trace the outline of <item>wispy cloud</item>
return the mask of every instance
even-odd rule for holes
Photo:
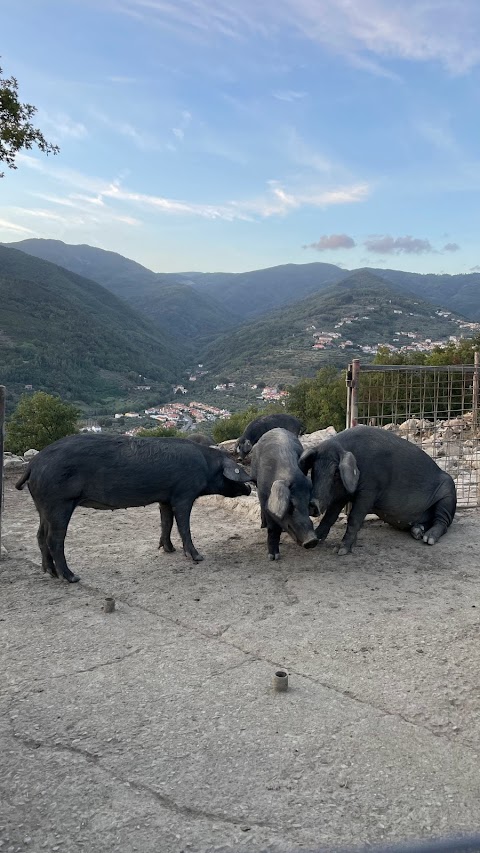
[[[113,132],[130,140],[140,151],[151,151],[160,150],[162,146],[160,141],[156,136],[137,127],[130,122],[113,118],[98,110],[92,111],[92,118],[99,122]]]
[[[19,224],[4,219],[0,219],[0,228],[6,231],[18,234],[30,235],[36,233],[28,228]]]
[[[455,74],[467,72],[480,63],[480,44],[477,36],[480,22],[480,8],[477,0],[362,0],[265,0],[261,3],[251,0],[243,0],[241,4],[233,0],[179,0],[175,3],[164,0],[114,0],[117,10],[148,21],[187,37],[209,41],[219,35],[235,42],[256,35],[271,39],[283,28],[287,27],[347,58],[370,73],[390,76],[391,72],[375,61],[397,59],[422,62],[434,61],[440,64],[449,72]]]
[[[428,120],[422,119],[416,123],[416,131],[437,150],[458,156],[459,154],[459,148],[449,124],[449,118],[444,118],[440,120]]]
[[[338,168],[329,157],[325,156],[322,152],[308,144],[301,136],[295,128],[290,128],[287,133],[286,151],[289,157],[293,163],[316,172],[323,173],[327,173],[332,172]]]
[[[172,132],[174,136],[178,141],[182,142],[185,136],[185,132],[191,121],[192,117],[190,112],[184,109],[181,114],[180,119],[178,126],[172,128]]]
[[[305,99],[307,97],[307,93],[303,91],[287,90],[282,91],[277,91],[272,93],[273,97],[278,100],[285,102],[294,102]]]
[[[416,238],[409,236],[394,238],[388,234],[381,236],[373,236],[364,241],[364,246],[371,252],[381,254],[419,254],[435,252],[435,250],[428,239]]]
[[[137,84],[135,83],[139,82],[139,78],[129,76],[115,75],[111,75],[107,77],[107,81],[115,84],[124,85]]]
[[[445,244],[443,248],[444,251],[451,252],[455,252],[460,250],[460,245],[454,242],[448,242],[450,243]]]
[[[331,235],[322,235],[316,242],[302,246],[305,249],[314,249],[318,251],[345,249],[350,249],[356,246],[355,240],[350,236],[346,234],[333,234]]]
[[[354,183],[349,185],[324,187],[298,186],[288,189],[277,181],[269,181],[265,192],[256,197],[248,199],[231,200],[215,204],[208,202],[196,202],[137,192],[124,187],[120,178],[110,181],[89,177],[72,170],[60,169],[51,169],[47,163],[27,155],[21,155],[22,161],[26,166],[43,172],[62,184],[82,190],[82,195],[70,194],[68,198],[69,203],[76,198],[85,203],[100,205],[108,199],[116,203],[121,202],[167,214],[195,216],[208,219],[223,219],[227,221],[283,216],[292,211],[307,207],[324,209],[334,205],[357,203],[367,199],[370,189],[367,183]],[[93,194],[87,198],[83,196],[85,192]]]
[[[62,113],[51,114],[40,110],[38,116],[38,121],[46,135],[55,142],[60,142],[67,139],[79,140],[87,137],[88,133],[87,129],[83,123],[76,121],[66,114]]]
[[[480,265],[476,265],[470,268],[470,272],[480,272]]]

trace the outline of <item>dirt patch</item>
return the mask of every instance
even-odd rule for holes
[[[200,499],[192,516],[192,538],[206,560],[195,567],[180,550],[170,555],[158,552],[159,514],[157,506],[112,513],[77,509],[67,536],[67,559],[82,581],[74,587],[42,575],[35,537],[38,519],[28,492],[16,492],[8,478],[3,538],[9,557],[0,563],[0,643],[0,730],[3,768],[0,780],[0,836],[7,850],[116,851],[279,851],[438,835],[475,829],[480,820],[480,690],[479,686],[480,590],[478,513],[460,512],[441,543],[431,548],[375,520],[365,522],[355,554],[340,558],[333,552],[342,535],[342,522],[335,525],[326,544],[308,552],[282,536],[280,562],[269,563],[256,500]],[[276,695],[271,688],[274,670],[281,665],[290,672],[290,691]],[[107,616],[102,609],[107,594],[116,597],[116,612]]]

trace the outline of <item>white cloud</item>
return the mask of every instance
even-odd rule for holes
[[[97,208],[104,207],[106,198],[115,204],[123,203],[168,214],[195,216],[208,219],[241,220],[248,220],[256,217],[267,218],[278,215],[282,216],[291,211],[306,207],[326,208],[333,205],[357,203],[367,198],[371,190],[367,183],[355,183],[339,186],[321,186],[314,188],[309,181],[308,187],[298,186],[287,189],[279,181],[268,181],[267,191],[251,199],[232,200],[216,204],[190,201],[139,192],[123,187],[120,177],[111,181],[95,178],[67,169],[50,168],[48,162],[38,160],[28,155],[21,155],[23,163],[27,166],[43,172],[61,184],[79,189],[82,193],[68,193],[67,200],[61,199],[59,203],[70,206],[75,203],[85,211],[85,205]],[[113,216],[109,208],[108,215]]]
[[[91,113],[93,118],[115,133],[131,140],[138,149],[144,151],[153,150],[159,150],[162,146],[159,140],[153,135],[136,127],[130,122],[115,119],[99,111],[96,110]]]
[[[286,102],[294,102],[303,99],[307,97],[307,93],[302,91],[287,90],[281,91],[273,92],[273,97],[278,100]]]
[[[21,234],[30,235],[36,233],[28,228],[17,223],[12,222],[8,220],[0,219],[0,228],[8,232],[12,232],[17,234]]]
[[[138,78],[126,76],[118,75],[112,75],[107,77],[108,82],[111,82],[115,84],[124,85],[134,84],[138,82]]]
[[[293,127],[287,132],[287,152],[291,160],[296,164],[320,173],[327,173],[331,172],[336,168],[334,163],[321,152],[313,148],[307,143],[304,140]]]
[[[66,114],[62,113],[50,114],[40,110],[38,116],[38,122],[46,136],[50,138],[55,142],[59,142],[66,139],[73,139],[78,140],[83,139],[88,136],[88,131],[84,124],[76,121]]]
[[[447,120],[439,121],[430,121],[423,119],[416,123],[416,129],[419,134],[435,148],[441,151],[452,154],[456,156],[459,154],[459,147],[454,137],[452,132],[448,126]]]
[[[480,21],[480,5],[477,0],[320,0],[247,0],[178,0],[174,3],[163,0],[114,0],[117,10],[191,38],[207,42],[219,35],[232,40],[245,40],[255,34],[271,40],[282,26],[300,32],[303,36],[347,57],[355,64],[372,73],[393,76],[374,59],[401,59],[413,61],[436,61],[453,74],[468,72],[480,62],[480,43],[478,36]]]

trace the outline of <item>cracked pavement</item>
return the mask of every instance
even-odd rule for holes
[[[338,523],[324,546],[305,552],[282,536],[282,559],[274,565],[267,560],[265,534],[249,516],[231,510],[227,501],[198,500],[192,518],[192,534],[206,561],[194,567],[180,553],[158,553],[159,512],[156,507],[113,513],[77,510],[67,537],[67,557],[82,581],[73,587],[42,575],[35,537],[38,520],[28,492],[16,492],[7,478],[3,540],[9,556],[0,563],[0,851],[21,851],[187,853],[284,853],[298,849],[399,840],[474,831],[480,823],[479,548],[478,514],[462,512],[441,542],[432,549],[376,521],[365,524],[355,554],[340,559],[332,550],[342,531]],[[290,671],[290,691],[279,695],[272,691],[272,674],[280,664]],[[102,608],[107,595],[116,597],[116,612],[107,615]]]

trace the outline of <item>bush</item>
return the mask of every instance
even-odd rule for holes
[[[179,431],[174,428],[162,427],[155,427],[150,429],[148,428],[144,428],[138,431],[137,436],[142,437],[184,437]]]
[[[338,432],[346,428],[346,388],[344,374],[332,367],[325,367],[319,371],[313,379],[305,379],[289,389],[289,395],[287,399],[287,410],[301,419],[305,424],[307,432],[312,432],[332,425]]]
[[[5,446],[8,451],[21,455],[28,449],[42,450],[46,446],[63,437],[77,432],[77,421],[80,414],[79,410],[71,404],[63,402],[60,398],[48,394],[44,392],[37,392],[32,395],[24,395],[19,402],[7,425]]]

